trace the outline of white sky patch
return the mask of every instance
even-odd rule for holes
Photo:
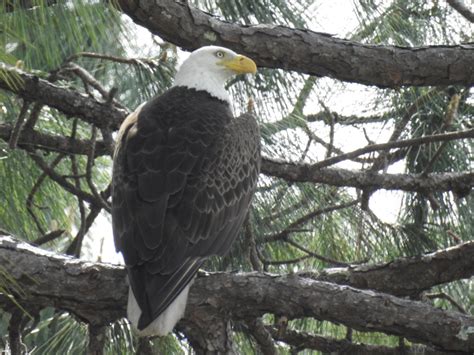
[[[345,37],[357,27],[358,23],[357,17],[354,11],[354,5],[353,1],[345,0],[335,0],[331,1],[324,1],[316,2],[310,6],[307,12],[314,15],[314,19],[310,25],[310,29],[314,31],[328,33],[340,38]]]
[[[123,258],[121,254],[116,252],[113,237],[111,220],[109,216],[107,216],[105,212],[101,212],[94,222],[84,240],[83,245],[86,246],[83,250],[80,258],[93,261],[98,261],[116,264],[124,264]]]

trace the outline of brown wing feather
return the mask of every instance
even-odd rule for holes
[[[174,88],[164,95],[151,101],[137,114],[132,114],[122,126],[114,159],[112,216],[116,246],[122,252],[129,271],[130,284],[142,311],[139,328],[144,328],[164,310],[191,280],[204,260],[209,256],[225,254],[236,237],[247,212],[259,172],[260,153],[258,127],[252,115],[246,115],[233,119],[226,104],[211,97],[207,93],[181,88]]]

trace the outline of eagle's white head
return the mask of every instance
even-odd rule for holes
[[[199,90],[205,90],[218,99],[229,102],[229,96],[225,88],[226,81],[235,75],[239,74],[250,73],[255,74],[257,69],[255,62],[246,56],[240,55],[229,49],[216,46],[206,46],[198,49],[191,53],[189,57],[183,62],[176,75],[173,86],[182,86]]]

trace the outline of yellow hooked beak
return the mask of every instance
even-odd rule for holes
[[[256,74],[257,68],[255,62],[251,59],[242,55],[238,55],[231,59],[224,59],[218,63],[222,65],[238,74],[243,74],[247,73]]]

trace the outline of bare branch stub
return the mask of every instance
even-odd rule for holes
[[[278,353],[274,343],[271,335],[265,327],[261,318],[257,318],[246,322],[247,325],[251,334],[255,339],[259,345],[261,352],[265,355],[277,355]]]
[[[428,293],[423,296],[430,299],[444,299],[448,301],[450,303],[460,312],[464,314],[467,314],[466,310],[459,303],[454,300],[454,298],[447,294],[443,292],[439,292],[435,293]]]
[[[88,328],[89,332],[88,355],[102,355],[104,352],[105,341],[107,340],[106,335],[106,327],[103,325],[99,325],[89,324]]]

